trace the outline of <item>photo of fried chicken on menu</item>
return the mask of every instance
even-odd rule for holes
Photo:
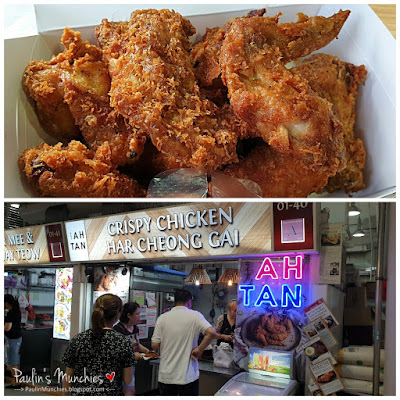
[[[336,373],[332,370],[318,377],[317,381],[320,383],[327,383],[332,381],[336,379],[337,377]]]
[[[356,105],[359,85],[365,82],[368,73],[363,65],[357,66],[330,54],[313,52],[322,49],[338,36],[347,19],[351,18],[350,11],[342,10],[328,17],[304,15],[300,6],[296,22],[280,23],[281,13],[269,16],[263,8],[233,19],[219,27],[211,27],[197,43],[190,40],[197,30],[188,19],[173,11],[151,9],[134,11],[128,21],[110,21],[105,19],[95,29],[96,44],[83,40],[80,32],[65,28],[61,40],[64,50],[47,60],[32,61],[26,66],[22,79],[22,87],[33,108],[42,127],[58,144],[45,143],[27,149],[19,156],[18,165],[35,196],[54,197],[146,197],[151,180],[164,171],[189,168],[205,173],[209,180],[208,197],[220,192],[213,184],[211,174],[218,172],[242,182],[250,182],[258,188],[255,197],[306,197],[314,193],[342,191],[351,194],[364,188],[364,170],[366,155],[363,141],[355,136]],[[291,331],[290,319],[281,325],[284,332],[276,331],[274,317],[268,317],[258,328],[258,341],[279,345]]]
[[[294,328],[291,320],[286,316],[272,313],[270,314],[266,313],[258,316],[250,321],[246,330],[247,338],[248,339],[257,343],[259,347],[268,347],[272,346],[285,347],[288,345],[287,341],[293,333]]]

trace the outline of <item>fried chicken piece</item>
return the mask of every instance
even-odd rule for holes
[[[328,372],[318,377],[318,379],[317,379],[319,383],[326,383],[331,381],[336,376],[335,372],[331,370],[331,371]]]
[[[53,119],[55,124],[60,123],[59,119],[52,118],[61,110],[63,114],[62,118],[70,124],[79,132],[79,127],[87,145],[94,151],[107,140],[112,152],[111,160],[115,165],[122,165],[135,162],[142,153],[146,139],[146,135],[135,128],[130,126],[118,112],[111,108],[108,94],[111,84],[107,66],[102,60],[102,52],[98,47],[82,41],[81,34],[65,28],[61,41],[65,47],[65,51],[54,57],[48,62],[34,62],[27,67],[24,77],[30,77],[35,69],[33,78],[46,76],[47,80],[54,78],[51,82],[46,81],[47,86],[52,85],[51,90],[47,92],[36,90],[35,94],[40,95],[37,108],[44,108],[45,122]],[[24,86],[28,91],[37,88],[36,84],[24,79]],[[57,95],[56,110],[46,106]],[[56,127],[52,130],[60,129],[66,131],[64,127]],[[37,115],[42,118],[43,112]]]
[[[263,329],[261,325],[259,325],[256,327],[255,334],[255,339],[262,343],[265,346],[269,345],[268,344],[268,342],[266,338],[267,336],[267,332]]]
[[[201,86],[212,86],[221,74],[220,57],[221,46],[226,34],[231,27],[233,21],[237,19],[243,20],[247,18],[252,20],[251,24],[259,29],[264,30],[262,36],[254,35],[254,41],[259,41],[273,47],[277,47],[281,50],[282,56],[282,61],[286,62],[304,57],[316,50],[325,46],[337,36],[341,28],[349,15],[349,11],[341,11],[330,18],[318,17],[308,17],[300,12],[298,15],[298,21],[294,23],[287,23],[278,25],[280,13],[273,17],[261,17],[265,13],[265,9],[250,12],[246,17],[229,20],[225,27],[208,29],[202,39],[191,49],[191,57],[195,70],[196,78]]]
[[[207,87],[199,86],[200,88],[201,97],[203,97],[207,99],[215,104],[219,107],[229,104],[228,95],[228,91],[226,87],[220,78],[214,80],[212,85]]]
[[[60,142],[54,146],[50,146],[44,143],[34,148],[25,150],[18,160],[19,167],[22,173],[26,175],[29,182],[39,196],[48,197],[143,197],[147,194],[136,182],[125,175],[120,174],[111,163],[111,152],[107,141],[94,152],[78,141],[71,141],[65,148]]]
[[[25,92],[28,98],[33,104],[40,123],[46,132],[57,139],[74,139],[80,137],[80,132],[69,109],[68,105],[64,101],[64,75],[73,72],[73,61],[88,54],[95,59],[101,60],[101,51],[97,47],[92,45],[88,42],[82,42],[80,32],[73,32],[67,28],[64,32],[62,41],[65,47],[65,51],[51,58],[50,61],[34,61],[28,64],[23,74],[22,85]]]
[[[219,57],[221,46],[225,36],[226,28],[214,27],[216,28],[207,28],[206,32],[200,41],[194,45],[190,52],[190,55],[195,72],[195,76],[200,86],[206,87],[212,85],[214,80],[220,76],[221,70],[219,63]]]
[[[268,333],[266,338],[268,342],[270,345],[281,346],[285,346],[285,345],[282,340],[278,338],[278,339],[275,338],[270,335],[268,335]]]
[[[284,198],[289,197],[306,197],[312,193],[319,193],[326,187],[330,174],[324,171],[315,171],[309,168],[308,162],[296,156],[289,154],[281,154],[275,151],[265,143],[261,143],[256,146],[248,155],[237,164],[229,166],[224,169],[224,173],[235,178],[252,180],[258,184],[263,192],[263,196],[267,198],[278,197]]]
[[[289,318],[285,317],[282,322],[288,332],[292,332],[291,331],[293,327],[293,324],[291,320]]]
[[[284,318],[280,318],[278,315],[274,314],[269,314],[271,315],[267,315],[265,319],[263,320],[265,329],[271,334],[286,334],[288,331],[288,326],[283,324]]]
[[[54,63],[43,61],[34,61],[29,63],[24,72],[23,79],[23,89],[34,108],[39,121],[44,130],[51,136],[57,139],[74,139],[79,138],[80,132],[69,109],[68,105],[64,103],[64,86],[60,74],[60,69],[58,65]]]
[[[364,66],[358,66],[342,61],[337,57],[330,55],[321,53],[312,56],[297,66],[291,69],[292,72],[299,75],[307,80],[314,91],[321,96],[325,98],[333,104],[333,111],[344,125],[344,142],[346,149],[346,168],[329,179],[327,189],[330,192],[340,189],[344,189],[346,193],[359,191],[364,187],[363,174],[366,156],[364,146],[362,140],[354,138],[354,128],[356,113],[356,103],[358,91],[358,85],[364,82],[367,74],[367,72]]]
[[[110,93],[112,106],[126,118],[131,125],[139,127],[149,134],[153,143],[159,151],[173,158],[181,166],[187,166],[210,172],[224,165],[237,161],[236,146],[240,133],[233,130],[237,125],[227,126],[225,120],[221,119],[218,107],[206,99],[201,97],[199,88],[196,82],[188,51],[190,46],[188,37],[196,32],[189,21],[177,13],[166,10],[145,10],[133,12],[127,25],[111,24],[105,19],[96,31],[100,46],[105,54],[104,58],[108,65],[112,80]]]
[[[249,130],[269,144],[279,153],[292,155],[305,162],[309,169],[317,173],[323,172],[331,176],[345,167],[345,150],[343,140],[343,126],[332,111],[332,104],[315,93],[306,80],[286,69],[282,59],[282,52],[280,48],[267,45],[268,41],[266,35],[270,32],[263,24],[257,25],[256,18],[234,20],[221,48],[222,79],[227,86],[231,104],[237,115],[248,123]],[[321,33],[321,28],[316,24],[317,28],[315,42],[319,44],[326,43],[326,39]],[[302,40],[301,44],[308,47],[310,41]],[[305,19],[304,26],[309,27],[309,20]],[[310,30],[314,29],[312,24]],[[324,38],[319,42],[320,37]]]
[[[225,37],[226,32],[229,28],[232,20],[230,20],[224,27],[206,28],[206,32],[200,41],[194,45],[190,52],[190,55],[195,72],[195,76],[200,88],[209,88],[209,90],[205,90],[206,97],[212,101],[213,101],[211,96],[215,96],[215,91],[219,91],[218,96],[218,100],[213,102],[220,104],[222,98],[226,103],[228,98],[220,97],[224,94],[227,94],[227,91],[221,91],[221,87],[225,87],[220,79],[221,69],[219,61],[219,57],[222,43]],[[250,11],[244,18],[257,16],[260,17],[267,11],[264,9]]]
[[[180,169],[180,164],[176,163],[175,158],[166,154],[159,152],[149,139],[144,146],[143,155],[133,164],[127,165],[120,169],[121,171],[129,176],[133,176],[142,186],[147,188],[154,177],[162,172],[172,169]]]
[[[262,317],[263,328],[267,331],[267,341],[271,344],[276,345],[283,346],[285,345],[284,341],[288,338],[292,328],[292,323],[289,318],[275,314],[264,314]]]
[[[138,129],[130,126],[120,113],[111,107],[108,93],[110,86],[110,80],[106,64],[102,61],[95,61],[86,56],[75,61],[73,70],[70,76],[65,79],[65,101],[69,106],[76,123],[81,129],[86,144],[94,151],[105,142],[109,144],[111,151],[111,162],[116,165],[121,166],[135,162],[143,152],[147,136]]]

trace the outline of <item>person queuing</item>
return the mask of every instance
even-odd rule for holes
[[[18,301],[10,294],[6,294],[4,297],[4,306],[6,310],[8,310],[4,320],[5,342],[6,366],[10,369],[13,379],[12,384],[7,386],[7,388],[17,389],[21,389],[21,385],[18,383],[16,378],[19,364],[19,353],[22,342],[21,321],[21,314]]]
[[[227,307],[228,313],[220,316],[217,320],[215,326],[216,335],[217,341],[217,345],[223,342],[229,343],[233,349],[233,343],[235,326],[236,322],[237,306],[237,301],[234,299],[229,302]]]
[[[122,312],[119,323],[114,326],[114,330],[121,333],[126,336],[130,339],[132,344],[135,358],[135,360],[140,360],[143,358],[141,353],[146,353],[150,351],[140,343],[138,333],[139,331],[137,327],[140,321],[140,306],[135,302],[132,302],[124,304]],[[124,385],[124,395],[135,395],[135,368],[133,365],[133,373],[132,382],[128,385]]]
[[[133,367],[135,360],[131,342],[129,338],[113,330],[113,327],[120,317],[122,309],[122,301],[118,296],[111,294],[104,294],[96,300],[91,318],[92,328],[75,336],[70,342],[62,360],[66,367],[66,375],[62,386],[73,394],[82,395],[123,395],[123,383],[130,384],[133,376]]]
[[[161,358],[159,370],[159,390],[161,395],[198,395],[199,391],[199,372],[198,359],[204,350],[215,336],[215,330],[200,312],[192,310],[192,296],[190,292],[186,290],[179,290],[175,292],[175,306],[168,312],[162,315],[157,319],[155,329],[151,341],[152,348],[156,350],[159,349]],[[205,336],[198,346],[198,341],[200,333]]]

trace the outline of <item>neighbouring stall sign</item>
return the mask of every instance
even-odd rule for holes
[[[32,264],[47,263],[50,261],[45,230],[45,225],[39,226],[32,226],[28,228],[23,228],[8,230],[5,231],[4,244],[4,261],[5,265],[20,264]]]
[[[98,218],[65,223],[71,260],[76,261],[89,261],[181,257],[209,257],[264,253],[271,250],[272,226],[271,214],[272,208],[272,203],[231,203],[227,204],[203,203],[160,209],[153,209],[127,214],[121,214]]]
[[[57,262],[66,261],[65,249],[64,248],[63,238],[62,225],[60,224],[53,224],[45,226],[46,232],[50,261]]]

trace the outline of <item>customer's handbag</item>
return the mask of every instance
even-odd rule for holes
[[[227,343],[222,342],[219,346],[215,345],[213,349],[213,354],[214,366],[219,367],[228,368],[232,367],[233,363],[233,350],[229,344]]]

